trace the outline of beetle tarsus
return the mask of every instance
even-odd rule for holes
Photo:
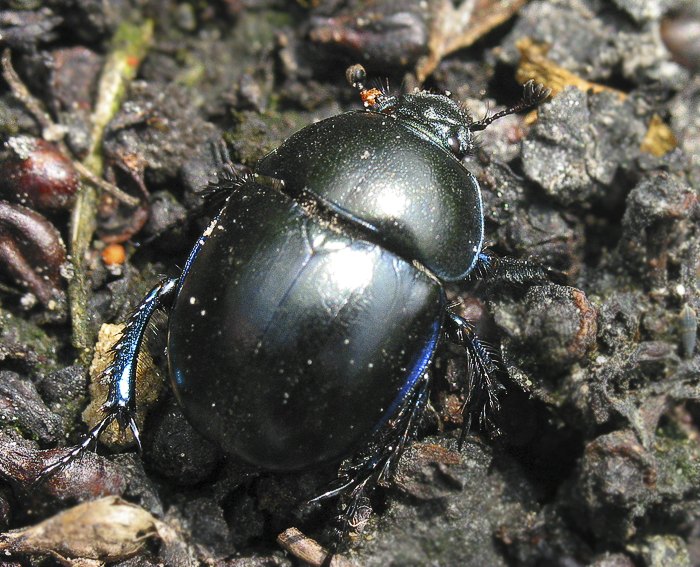
[[[405,397],[396,412],[383,424],[377,428],[369,441],[352,458],[345,461],[341,467],[338,478],[330,490],[314,498],[309,502],[315,502],[342,495],[352,495],[358,487],[384,483],[390,480],[403,449],[413,433],[427,402],[430,380],[427,371],[410,394]]]
[[[332,539],[330,544],[328,557],[332,558],[346,543],[351,532],[357,533],[361,533],[372,514],[372,508],[368,494],[373,487],[371,478],[366,478],[365,480],[348,493],[339,500],[337,508],[338,512],[335,518],[335,526],[332,531]]]
[[[128,424],[129,428],[136,443],[139,452],[140,454],[143,450],[142,444],[138,427],[133,416],[130,416]]]
[[[38,475],[36,482],[41,482],[66,467],[77,458],[81,456],[94,442],[95,444],[102,433],[116,418],[116,413],[107,413],[83,438],[80,443],[72,447],[61,457],[54,462],[45,467]]]

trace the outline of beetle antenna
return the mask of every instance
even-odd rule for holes
[[[493,122],[505,116],[534,108],[546,100],[551,95],[551,90],[540,83],[537,83],[531,79],[523,87],[523,94],[521,100],[513,106],[503,111],[496,113],[470,125],[469,128],[472,132],[484,130],[489,125]]]

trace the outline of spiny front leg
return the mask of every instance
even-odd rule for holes
[[[113,348],[114,356],[113,362],[105,369],[103,375],[109,382],[109,393],[106,401],[102,408],[104,416],[84,437],[81,442],[68,450],[64,456],[44,468],[39,477],[43,479],[64,467],[84,452],[91,444],[96,443],[99,437],[112,422],[116,421],[122,429],[129,428],[141,450],[141,445],[139,433],[135,420],[135,387],[138,356],[143,344],[146,329],[154,312],[165,305],[174,295],[179,279],[174,278],[164,280],[151,289],[128,319],[121,336]]]
[[[487,250],[482,250],[478,256],[476,265],[469,276],[474,279],[494,280],[517,285],[534,285],[550,283],[566,284],[567,277],[565,273],[530,260],[497,255]]]

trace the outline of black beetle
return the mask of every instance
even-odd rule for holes
[[[355,455],[332,489],[320,496],[349,495],[357,502],[366,486],[388,477],[427,399],[430,383],[428,369],[440,339],[446,338],[462,346],[469,355],[472,373],[464,413],[485,412],[497,404],[502,365],[497,354],[478,339],[471,324],[453,312],[446,302],[443,284],[473,276],[535,282],[547,281],[552,271],[525,261],[496,257],[483,250],[484,219],[478,182],[459,160],[474,149],[473,134],[501,116],[537,105],[550,93],[542,87],[528,82],[519,105],[477,122],[447,96],[425,92],[393,96],[363,86],[364,70],[356,65],[348,70],[348,78],[360,91],[367,110],[344,113],[304,128],[259,162],[252,176],[236,177],[229,166],[220,173],[215,192],[226,196],[223,206],[196,243],[179,278],[165,280],[152,289],[128,321],[108,373],[111,385],[104,418],[83,440],[45,473],[65,464],[87,447],[114,420],[138,434],[133,417],[135,406],[135,366],[148,321],[157,308],[169,306],[168,361],[174,392],[193,426],[228,452],[264,469],[289,471]]]

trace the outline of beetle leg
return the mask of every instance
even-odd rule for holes
[[[508,377],[507,372],[499,353],[492,346],[480,340],[475,332],[474,326],[462,317],[448,310],[446,325],[448,338],[454,343],[463,347],[468,355],[469,381],[465,391],[465,402],[463,408],[463,425],[459,443],[462,445],[471,426],[472,420],[476,416],[480,424],[495,428],[491,418],[497,413],[500,406],[498,396],[504,389],[501,378]]]
[[[100,435],[113,421],[117,421],[122,429],[129,428],[134,436],[140,451],[141,445],[135,419],[135,385],[138,356],[143,344],[146,329],[153,313],[173,297],[179,281],[176,277],[162,281],[150,290],[128,319],[121,336],[114,346],[114,359],[104,372],[104,377],[109,380],[109,391],[107,399],[102,408],[104,416],[85,436],[78,445],[74,446],[61,458],[47,466],[39,475],[39,479],[44,478],[67,465],[86,450],[91,444],[96,443]]]
[[[368,493],[378,484],[386,484],[391,478],[405,446],[414,432],[427,402],[430,383],[430,374],[426,371],[411,392],[407,394],[393,416],[377,428],[367,443],[349,459],[342,463],[338,476],[326,492],[314,498],[309,502],[317,502],[339,496],[338,541],[343,542],[350,531],[360,531],[371,513],[368,497]]]
[[[479,253],[476,265],[469,276],[477,279],[483,279],[498,280],[505,283],[534,285],[552,283],[566,284],[567,274],[561,271],[545,266],[533,261],[505,256],[501,258],[489,251],[483,251]]]

